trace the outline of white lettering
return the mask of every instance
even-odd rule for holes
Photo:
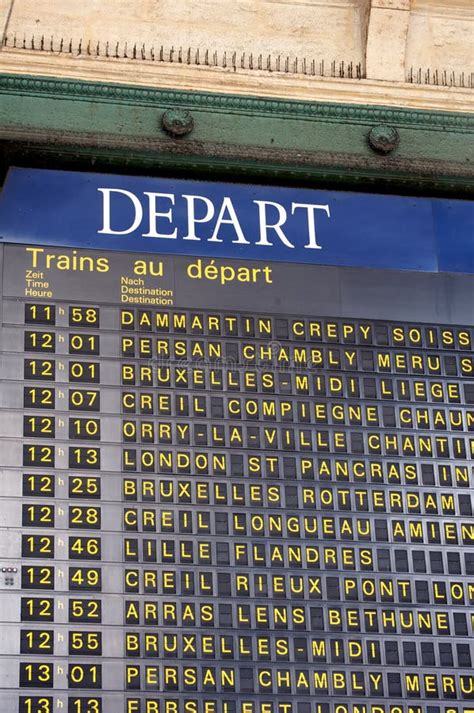
[[[97,190],[103,194],[103,228],[97,232],[102,233],[116,235],[123,235],[131,233],[136,230],[142,221],[143,211],[140,201],[134,194],[124,189],[106,188],[98,188]],[[111,193],[122,194],[132,201],[135,211],[135,217],[132,224],[128,229],[122,230],[113,230],[111,227],[111,202],[110,197]]]
[[[234,243],[249,244],[244,235],[239,221],[236,214],[232,201],[230,197],[224,197],[222,204],[212,236],[208,241],[223,242],[218,236],[220,226],[223,224],[228,224],[232,225],[237,235],[237,239],[232,241]],[[229,218],[223,218],[227,210]]]
[[[252,241],[247,238],[243,228],[247,223],[240,223],[243,215],[248,222],[253,216],[249,213],[249,204],[245,205],[240,197],[236,206],[230,196],[224,196],[218,210],[212,199],[201,195],[146,192],[142,194],[148,198],[148,232],[141,233],[143,237],[175,239],[191,240],[224,243],[223,231],[227,225],[235,234],[231,242],[240,245],[250,245]],[[328,219],[332,217],[329,205],[291,202],[291,211],[281,203],[263,200],[252,200],[258,209],[259,233],[255,245],[270,247],[274,246],[276,237],[286,248],[294,249],[295,246],[284,230],[290,215],[294,216],[298,210],[305,211],[302,231],[299,227],[301,218],[290,233],[303,241],[304,221],[306,220],[306,242],[302,248],[322,250],[322,246],[318,241],[316,226],[316,211],[324,212]],[[116,188],[99,188],[103,201],[103,226],[97,233],[112,235],[127,235],[140,229],[144,218],[144,207],[138,196],[128,190]],[[112,208],[119,212],[112,227]],[[175,227],[174,220],[176,201],[178,204]],[[201,224],[203,228],[200,237],[196,232]],[[187,233],[183,235],[186,228],[183,224],[187,218]],[[163,229],[163,225],[169,228],[169,232]],[[208,231],[203,227],[209,225]]]
[[[175,198],[174,194],[145,192],[143,193],[149,197],[149,232],[143,234],[143,237],[152,237],[170,239],[177,239],[177,227],[171,234],[157,233],[156,218],[165,218],[171,223],[173,218],[172,215],[172,210],[171,206],[168,211],[162,212],[157,212],[156,203],[157,198],[162,198],[170,200],[173,205],[175,204]]]
[[[305,248],[316,249],[322,249],[321,245],[317,244],[315,224],[315,211],[320,210],[324,211],[330,219],[330,214],[329,205],[310,204],[296,203],[292,203],[292,216],[297,208],[301,208],[306,209],[307,213],[308,229],[308,234],[309,240],[308,244],[304,246]]]
[[[283,244],[290,248],[294,248],[294,245],[289,241],[281,228],[281,226],[285,224],[287,217],[286,211],[282,205],[278,203],[269,201],[254,200],[253,202],[258,205],[259,215],[260,239],[256,243],[256,245],[261,245],[270,246],[274,244],[268,241],[268,230],[273,229]],[[276,223],[270,224],[267,222],[266,207],[271,206],[277,209],[278,215],[278,219]]]
[[[202,223],[209,222],[214,215],[214,207],[211,200],[203,196],[182,194],[182,197],[187,201],[188,235],[183,236],[183,240],[198,240],[202,239],[196,235],[195,230],[196,223]],[[196,218],[195,203],[197,201],[202,201],[206,207],[206,212],[204,218]]]

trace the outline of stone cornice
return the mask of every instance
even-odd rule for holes
[[[173,91],[175,95],[182,91],[192,91],[195,97],[220,94],[216,109],[225,102],[225,95],[231,95],[230,102],[237,106],[241,96],[240,109],[244,109],[245,101],[272,100],[272,104],[295,104],[316,106],[321,103],[344,105],[344,111],[349,110],[351,105],[362,105],[369,109],[379,107],[392,107],[395,112],[398,108],[450,114],[473,112],[472,93],[469,89],[452,87],[358,79],[343,79],[305,76],[300,74],[272,73],[256,70],[224,68],[161,62],[157,63],[127,59],[110,60],[83,56],[69,56],[24,50],[13,51],[4,49],[0,53],[0,73],[12,76],[10,89],[14,90],[14,75],[29,75],[31,79],[31,90],[34,91],[34,76],[38,78],[43,91],[54,91],[54,80],[86,97],[91,87],[105,98],[109,85],[114,84],[113,96],[118,99],[120,92],[120,85],[124,85],[122,100],[133,91],[142,92],[140,101],[146,101],[146,95],[155,92]],[[77,83],[78,89],[72,88]]]

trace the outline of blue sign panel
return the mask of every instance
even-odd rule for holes
[[[13,168],[8,175],[0,201],[0,234],[5,242],[37,244],[154,253],[268,260],[313,264],[442,272],[474,273],[474,215],[472,203],[465,201],[365,194],[141,177]]]
[[[0,713],[453,713],[474,712],[474,590],[474,292],[472,205],[465,202],[17,169],[8,175],[0,209],[0,447]]]

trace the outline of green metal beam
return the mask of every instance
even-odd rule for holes
[[[264,182],[293,182],[315,185],[338,185],[360,190],[469,195],[474,190],[474,119],[470,115],[383,107],[288,101],[254,97],[165,90],[26,76],[0,75],[0,137],[4,154],[3,167],[11,163],[88,168],[129,172],[170,173]],[[194,129],[187,137],[173,138],[162,129],[162,113],[169,108],[189,111],[194,119]],[[367,138],[371,128],[381,124],[395,127],[401,139],[398,147],[386,156],[377,154],[369,145]]]

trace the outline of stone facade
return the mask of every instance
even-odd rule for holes
[[[0,0],[0,24],[3,36],[0,64],[0,73],[37,75],[149,86],[318,101],[399,106],[462,112],[470,111],[473,80],[473,6],[471,0],[219,0],[99,0],[83,0],[79,3],[65,0]]]

